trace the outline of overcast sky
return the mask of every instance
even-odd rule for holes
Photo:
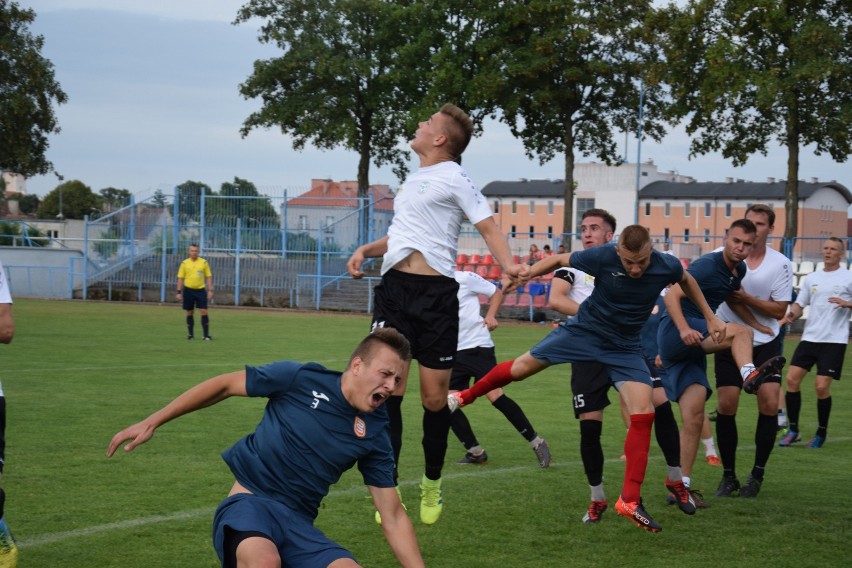
[[[230,25],[243,0],[18,0],[19,5],[35,10],[37,18],[32,31],[45,37],[43,55],[53,62],[57,78],[69,100],[57,110],[61,133],[51,137],[48,157],[65,180],[80,179],[96,192],[106,187],[126,188],[141,198],[188,180],[202,181],[215,189],[236,176],[254,182],[263,193],[293,195],[308,189],[311,178],[356,179],[358,154],[347,151],[293,150],[290,140],[278,131],[256,130],[243,139],[238,131],[242,123],[261,103],[242,99],[237,86],[249,77],[254,60],[276,56],[276,50],[257,41],[258,22]],[[766,157],[754,156],[745,167],[737,168],[717,154],[688,160],[688,139],[678,128],[660,144],[644,142],[641,148],[641,161],[652,159],[662,171],[674,170],[702,181],[723,181],[726,176],[764,182],[767,177],[786,178],[786,151],[778,146]],[[525,156],[522,145],[500,122],[488,122],[483,137],[473,140],[465,155],[464,164],[480,187],[497,180],[565,178],[562,158],[541,165]],[[837,180],[852,190],[852,166],[813,155],[812,148],[802,149],[799,179]],[[58,185],[56,176],[37,176],[27,181],[27,191],[43,196]],[[399,184],[389,168],[371,167],[371,183]],[[628,162],[636,163],[637,142],[632,136],[627,145]],[[623,133],[617,137],[621,150],[626,146]],[[576,156],[579,162],[594,161],[591,157]]]

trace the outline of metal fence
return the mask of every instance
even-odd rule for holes
[[[37,266],[5,262],[14,295],[29,296],[163,302],[174,301],[174,287],[180,262],[185,258],[189,244],[196,243],[212,267],[218,304],[372,311],[372,289],[378,282],[380,259],[367,262],[368,277],[355,282],[346,273],[345,264],[355,247],[385,235],[392,216],[392,204],[364,199],[288,197],[286,192],[277,197],[262,196],[180,195],[177,190],[170,196],[155,196],[94,219],[86,219],[81,234],[70,243],[48,239],[45,248],[75,252],[60,266]],[[690,261],[723,245],[724,236],[652,235],[658,250],[672,250],[676,256]],[[506,237],[516,262],[525,262],[532,244],[555,251],[564,242],[570,250],[581,250],[580,234],[520,233]],[[772,236],[769,245],[797,262],[821,260],[822,236],[787,240]],[[459,253],[471,257],[488,255],[487,245],[472,225],[467,225],[459,238]],[[21,239],[11,243],[18,247],[26,243]]]

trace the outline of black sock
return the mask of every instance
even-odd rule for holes
[[[601,484],[603,479],[604,456],[601,444],[602,422],[598,420],[580,420],[580,452],[588,482],[590,486],[596,486]]]
[[[201,321],[203,329],[204,337],[208,337],[209,335],[209,316],[205,315],[201,316]]]
[[[494,407],[500,411],[526,440],[530,443],[536,436],[536,432],[521,408],[514,400],[504,394],[492,403]]]
[[[755,457],[754,468],[752,471],[752,476],[759,480],[763,480],[763,472],[775,443],[777,432],[777,415],[771,415],[759,414],[755,436]]]
[[[424,451],[426,477],[431,480],[440,480],[446,453],[448,436],[450,428],[451,413],[448,407],[444,406],[439,412],[433,412],[424,407],[423,424],[423,435],[422,444]]]
[[[398,485],[398,466],[402,443],[403,423],[401,409],[403,398],[402,396],[390,396],[385,403],[389,418],[391,443],[394,456],[394,466],[393,473],[394,483]]]
[[[817,399],[818,427],[816,434],[826,439],[827,433],[827,429],[832,403],[833,402],[830,396],[824,399]]]
[[[798,423],[800,415],[801,405],[801,392],[791,392],[787,391],[785,395],[785,401],[787,409],[788,423],[790,430],[798,432],[799,428]]]
[[[736,415],[725,415],[718,412],[716,423],[717,442],[719,453],[723,466],[723,475],[727,477],[736,477],[735,468],[735,459],[738,442],[738,434],[736,422]]]
[[[194,317],[190,315],[186,316],[186,323],[188,331],[188,335],[190,336],[194,335]]]
[[[681,467],[679,431],[677,423],[674,416],[670,402],[667,401],[655,408],[654,430],[657,442],[663,452],[667,465],[671,467]]]
[[[464,413],[459,409],[451,414],[451,429],[467,450],[469,450],[479,444],[473,431],[469,421]]]

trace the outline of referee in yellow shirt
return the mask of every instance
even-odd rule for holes
[[[199,257],[199,248],[197,244],[191,244],[188,249],[189,257],[182,262],[178,270],[177,285],[177,298],[182,300],[182,308],[187,311],[186,322],[188,333],[187,340],[192,340],[194,336],[194,307],[199,307],[201,318],[205,342],[212,339],[209,333],[208,300],[212,299],[213,293],[212,274],[208,262],[204,259]]]

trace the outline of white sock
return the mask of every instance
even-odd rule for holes
[[[745,380],[751,372],[755,370],[756,366],[752,363],[747,363],[741,367],[740,372],[743,380]]]
[[[534,449],[538,448],[538,447],[543,441],[542,437],[537,435],[533,440],[529,441],[530,446]]]
[[[675,482],[680,481],[683,479],[681,466],[667,466],[668,476],[669,481]]]
[[[690,481],[691,481],[689,476],[683,476],[683,482],[687,489],[690,487]]]
[[[712,436],[708,438],[701,440],[705,447],[705,456],[717,456],[714,441]]]
[[[591,500],[596,501],[606,501],[603,483],[596,486],[590,486],[591,494]]]

